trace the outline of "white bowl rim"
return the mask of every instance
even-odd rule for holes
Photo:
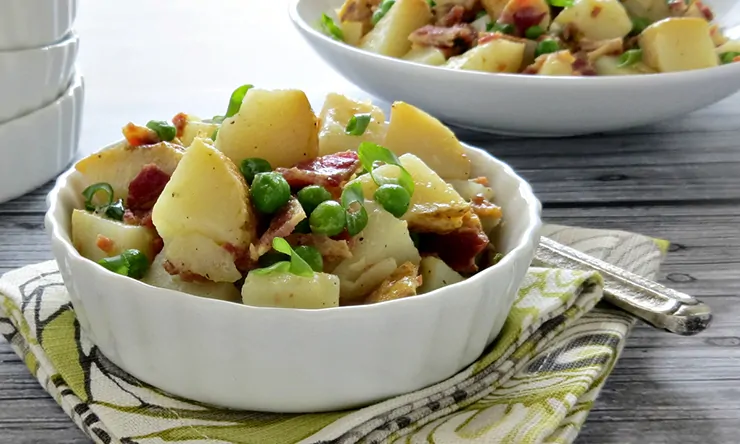
[[[42,46],[18,49],[8,49],[4,50],[0,49],[0,57],[7,56],[13,56],[31,52],[44,51],[48,51],[54,49],[54,48],[68,45],[74,42],[79,42],[79,35],[74,29],[65,34],[58,40],[52,43]]]
[[[370,310],[392,310],[399,304],[422,304],[440,297],[447,297],[444,290],[479,281],[486,278],[493,270],[505,267],[515,267],[510,263],[520,256],[526,255],[528,250],[534,251],[537,245],[531,245],[539,241],[539,232],[542,225],[541,216],[541,203],[535,196],[530,184],[520,176],[507,164],[486,151],[461,142],[464,148],[485,156],[496,165],[498,171],[518,182],[517,191],[525,202],[528,225],[522,233],[520,241],[497,263],[462,281],[434,291],[412,297],[393,300],[375,304],[342,306],[319,309],[311,309],[268,307],[259,307],[197,296],[165,288],[153,286],[138,280],[123,276],[99,266],[92,261],[81,256],[71,242],[71,236],[63,230],[57,217],[61,212],[59,194],[70,186],[69,179],[76,171],[74,165],[59,176],[47,197],[48,209],[45,216],[46,229],[54,241],[61,242],[67,256],[77,261],[84,261],[96,266],[99,272],[108,274],[109,278],[115,280],[123,279],[135,281],[149,290],[170,292],[181,294],[201,300],[201,303],[214,303],[240,306],[242,310],[258,310],[264,312],[299,312],[306,316],[324,316],[330,312],[337,315]],[[115,147],[124,141],[120,140],[99,150],[103,151]]]
[[[411,70],[417,70],[418,72],[431,70],[440,75],[454,76],[456,80],[460,81],[464,79],[469,81],[487,79],[498,79],[489,81],[519,81],[527,78],[531,82],[540,82],[539,85],[546,81],[572,84],[576,82],[580,84],[587,83],[593,87],[602,87],[605,82],[618,88],[621,84],[628,85],[639,81],[644,82],[661,82],[672,79],[703,76],[705,72],[712,72],[716,73],[720,70],[728,71],[737,70],[740,76],[740,63],[731,63],[714,67],[686,71],[663,73],[654,73],[639,75],[617,76],[613,75],[603,76],[540,76],[517,73],[495,73],[467,70],[456,70],[438,66],[426,65],[375,53],[357,48],[348,44],[334,40],[306,22],[298,11],[299,4],[311,0],[291,0],[289,4],[289,14],[294,25],[303,31],[313,35],[349,53],[374,59],[381,63],[397,63]]]

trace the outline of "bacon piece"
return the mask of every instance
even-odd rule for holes
[[[130,146],[134,147],[144,145],[154,144],[160,142],[156,132],[146,127],[139,126],[129,122],[122,130],[124,136]]]
[[[126,200],[126,207],[134,212],[150,210],[154,205],[169,181],[170,175],[161,170],[156,164],[147,164],[141,170],[137,176],[129,183],[128,192],[128,196]]]
[[[476,215],[480,218],[501,218],[502,214],[502,208],[489,201],[481,194],[476,194],[478,195],[474,196],[471,202],[471,208]]]
[[[506,34],[499,32],[495,32],[491,33],[479,33],[477,44],[481,45],[491,41],[500,39],[505,40],[511,41],[517,43],[527,43],[527,39]]]
[[[459,24],[448,28],[439,26],[429,25],[424,26],[414,31],[409,35],[409,39],[413,44],[443,48],[450,48],[457,47],[466,48],[471,46],[477,37],[477,32],[472,26],[465,24]]]
[[[196,273],[188,271],[183,271],[179,270],[176,266],[166,259],[163,263],[163,268],[171,275],[177,275],[182,281],[187,282],[208,282],[209,280],[205,277]]]
[[[460,24],[464,22],[466,11],[465,7],[460,5],[454,5],[448,12],[438,18],[436,22],[436,26],[449,27]]]
[[[188,121],[188,115],[182,112],[177,114],[173,117],[172,121],[177,131],[176,135],[178,138],[182,137],[186,125]]]
[[[592,8],[590,15],[592,18],[596,18],[601,13],[603,9],[602,7],[597,5]]]
[[[281,208],[272,219],[267,230],[260,238],[256,248],[256,252],[258,257],[263,255],[272,249],[272,243],[274,238],[281,237],[285,237],[292,233],[297,225],[307,217],[300,203],[295,197],[291,197],[288,203]]]
[[[338,12],[338,16],[341,22],[348,21],[366,22],[369,24],[375,8],[381,3],[381,0],[346,0]]]
[[[101,250],[106,253],[110,254],[115,246],[115,244],[113,240],[99,233],[96,238],[96,246]]]
[[[152,215],[152,209],[148,210],[135,212],[129,209],[125,209],[123,217],[123,223],[130,225],[136,225],[149,227],[154,228],[151,215]]]
[[[587,52],[586,58],[588,62],[593,63],[602,56],[611,55],[618,55],[624,53],[624,46],[622,38],[615,38],[615,39],[596,41],[592,41],[584,39],[580,42],[581,49]]]
[[[521,0],[516,3],[519,5],[513,12],[504,10],[504,12],[498,20],[499,23],[506,24],[510,24],[515,27],[517,36],[523,36],[526,30],[533,26],[540,24],[547,14],[547,12],[533,6],[525,6],[530,0]]]
[[[418,267],[410,262],[406,262],[401,265],[387,278],[365,299],[364,303],[369,304],[399,299],[416,295],[416,291],[422,282],[422,277],[418,275]]]
[[[667,0],[668,9],[672,15],[677,16],[681,16],[685,14],[688,9],[688,5],[686,4],[685,0]]]
[[[480,220],[474,213],[469,212],[463,220],[463,226],[451,232],[445,234],[427,233],[422,234],[421,248],[420,252],[428,254],[435,254],[449,266],[460,273],[472,273],[477,271],[478,267],[475,262],[477,255],[483,251],[489,243],[489,239],[483,230]]]
[[[336,240],[324,235],[311,233],[311,234],[294,233],[285,238],[291,245],[298,246],[306,245],[315,247],[324,258],[330,260],[352,258],[351,248],[347,240]]]
[[[245,273],[253,269],[258,268],[257,256],[252,257],[250,248],[240,248],[228,243],[221,246],[231,254],[234,259],[235,265],[240,272]]]
[[[582,57],[580,53],[576,55],[576,60],[572,63],[572,67],[574,74],[578,75],[587,76],[594,76],[598,74],[592,65],[591,65],[590,61]]]
[[[293,188],[302,188],[309,185],[322,185],[336,196],[341,195],[341,188],[357,170],[360,164],[359,158],[355,152],[348,151],[326,155],[310,160],[298,163],[293,168],[277,168],[276,171],[280,173]]]

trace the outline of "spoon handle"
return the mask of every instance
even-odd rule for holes
[[[681,335],[694,335],[706,329],[712,320],[712,315],[709,306],[688,294],[682,293],[593,257],[545,237],[542,237],[534,261],[534,265],[589,271],[598,271],[604,279],[604,299],[609,302],[641,319],[657,328]]]

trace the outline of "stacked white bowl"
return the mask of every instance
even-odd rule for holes
[[[42,185],[60,173],[73,159],[76,154],[80,131],[84,93],[83,78],[75,68],[79,40],[73,29],[78,0],[0,0],[0,203],[20,196]]]

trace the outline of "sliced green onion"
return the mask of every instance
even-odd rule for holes
[[[367,128],[371,120],[371,116],[368,112],[363,114],[357,114],[352,116],[349,121],[345,129],[345,132],[350,135],[359,136],[363,135]]]
[[[347,186],[342,190],[341,203],[346,212],[346,224],[349,235],[354,236],[358,234],[367,226],[368,220],[368,215],[364,205],[364,194],[361,183],[357,182]]]
[[[214,141],[217,139],[218,131],[219,133],[219,128],[216,128],[212,134],[210,138]]]
[[[107,183],[97,183],[87,187],[82,193],[82,195],[85,199],[85,209],[89,211],[97,211],[99,207],[95,206],[92,202],[93,198],[99,191],[104,191],[107,195],[107,202],[100,207],[107,206],[113,204],[113,190],[111,185]]]
[[[271,250],[259,257],[258,261],[258,265],[262,268],[266,268],[271,266],[278,262],[288,262],[289,256],[274,250]]]
[[[558,7],[566,8],[567,7],[573,6],[574,2],[574,0],[547,0],[547,1],[551,6]]]
[[[148,269],[150,264],[146,255],[140,251],[135,249],[129,249],[124,251],[119,255],[102,259],[97,262],[105,268],[118,274],[138,279],[142,278]]]
[[[433,0],[427,0],[428,4],[429,4],[430,8],[434,8],[436,6],[436,2]]]
[[[720,55],[720,59],[722,64],[728,64],[733,62],[736,57],[740,57],[740,52],[725,52]]]
[[[160,141],[172,141],[176,137],[177,133],[177,129],[172,125],[167,122],[163,121],[158,121],[150,120],[146,125],[146,127],[154,131],[157,135]]]
[[[496,253],[493,258],[492,261],[492,265],[494,265],[498,263],[504,256],[502,253]]]
[[[410,196],[414,191],[414,182],[412,177],[401,164],[399,158],[391,151],[386,148],[371,142],[362,142],[358,148],[358,156],[363,167],[369,172],[375,183],[379,186],[386,184],[398,184],[407,190]],[[398,178],[388,178],[375,175],[373,171],[377,162],[381,162],[388,165],[394,165],[400,169],[400,174]]]
[[[527,39],[534,40],[538,39],[539,37],[545,33],[545,31],[542,27],[538,25],[536,25],[529,27],[525,32],[525,36]]]
[[[253,273],[257,275],[266,275],[274,273],[286,273],[290,271],[290,262],[284,261],[279,261],[267,267],[263,268],[253,269],[248,273]]]
[[[539,57],[541,55],[555,52],[559,51],[560,47],[557,41],[550,39],[546,39],[539,42],[535,50],[535,57]]]
[[[481,18],[487,15],[487,12],[484,10],[482,10],[477,13],[475,18],[476,20]]]
[[[630,33],[632,35],[639,35],[646,28],[652,23],[649,19],[640,17],[634,17],[630,20],[632,20],[632,29]]]
[[[344,37],[343,32],[340,27],[336,25],[332,18],[326,14],[322,14],[321,21],[321,27],[325,34],[336,40],[340,41],[344,41]]]
[[[279,237],[273,238],[273,248],[278,252],[286,254],[290,256],[290,265],[289,269],[290,273],[300,276],[308,277],[312,276],[314,272],[312,268],[300,255],[296,253],[285,239]]]
[[[395,0],[383,0],[382,2],[374,12],[371,20],[373,25],[376,25],[387,13],[395,3]]]
[[[235,89],[231,94],[226,114],[223,116],[214,116],[212,120],[217,123],[221,123],[227,118],[232,117],[239,112],[242,103],[247,93],[254,86],[250,84],[245,84]],[[215,140],[215,137],[212,138]]]
[[[122,199],[118,199],[115,203],[109,205],[105,208],[105,212],[106,216],[113,220],[122,221],[125,211]]]
[[[631,66],[641,61],[642,59],[642,49],[632,49],[634,50],[629,50],[625,52],[620,56],[618,68],[623,68]]]
[[[507,24],[495,22],[491,22],[486,25],[486,31],[491,32],[498,32],[509,35],[513,35],[516,31],[515,27],[511,24]]]

